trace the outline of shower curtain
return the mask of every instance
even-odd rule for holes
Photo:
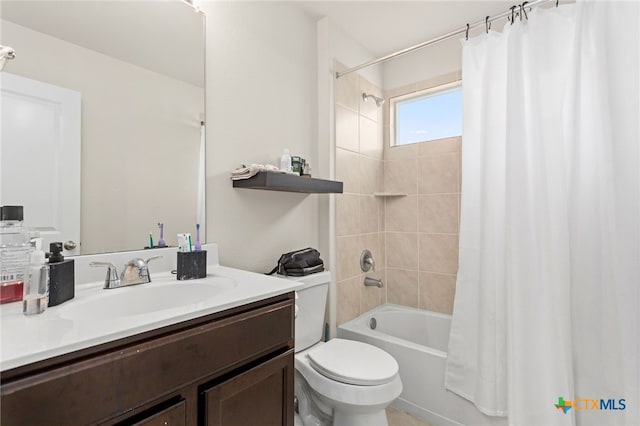
[[[640,424],[638,392],[639,371],[640,228],[639,36],[640,9],[637,2],[583,2],[544,10],[539,8],[504,28],[463,42],[463,99],[462,188],[459,267],[444,387],[472,401],[485,415],[506,416],[513,425]]]

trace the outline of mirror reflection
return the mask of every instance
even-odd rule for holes
[[[175,247],[178,232],[195,232],[205,185],[198,186],[204,143],[204,15],[182,0],[156,1],[3,1],[0,27],[2,44],[15,49],[15,59],[8,61],[1,75],[2,91],[1,179],[0,205],[24,205],[25,225],[39,229],[44,240],[69,241],[65,254],[84,254],[139,249],[149,245],[149,233],[156,242],[159,237],[158,223],[164,223],[164,241]]]

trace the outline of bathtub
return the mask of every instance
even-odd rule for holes
[[[487,416],[477,410],[472,403],[444,389],[444,376],[451,317],[447,315],[393,304],[384,304],[338,327],[337,337],[360,341],[374,345],[390,353],[398,361],[404,392],[391,405],[435,425],[483,425],[500,426],[508,424],[506,418]],[[371,328],[371,322],[375,322],[375,329]]]

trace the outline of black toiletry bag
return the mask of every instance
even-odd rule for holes
[[[324,265],[319,252],[311,247],[283,254],[278,261],[277,266],[266,275],[270,275],[276,272],[281,275],[296,276],[303,276],[318,272],[324,271]]]

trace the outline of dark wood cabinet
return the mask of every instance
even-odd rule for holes
[[[293,425],[293,297],[291,293],[199,318],[29,365],[2,372],[0,423],[4,426],[16,425],[85,424],[165,426],[170,425]]]
[[[257,425],[266,426],[289,425],[293,424],[293,398],[291,398],[293,381],[293,350],[292,350],[253,368],[203,391],[205,415],[205,425],[210,426],[236,426]]]
[[[159,412],[146,417],[139,421],[135,421],[131,424],[134,426],[186,426],[186,402],[182,400]]]

